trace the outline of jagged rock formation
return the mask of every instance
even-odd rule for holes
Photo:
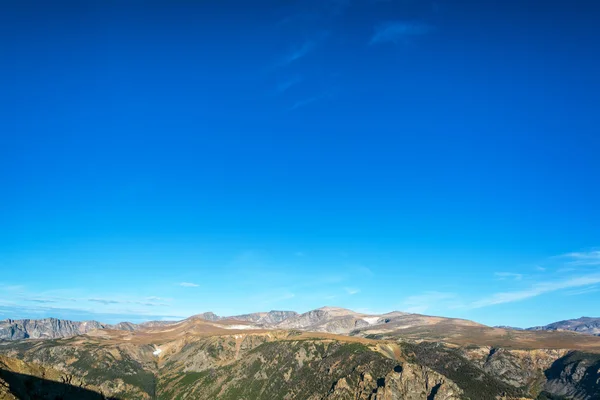
[[[233,320],[251,322],[260,326],[272,326],[289,318],[296,317],[298,313],[291,311],[283,311],[274,310],[267,312],[261,312],[231,316],[219,316],[212,312],[207,312],[193,316],[192,318],[198,318],[213,322],[227,320]]]
[[[0,339],[11,340],[34,338],[55,338],[72,336],[86,333],[95,329],[102,329],[109,326],[95,321],[88,321],[80,322],[50,318],[45,319],[35,320],[26,319],[22,320],[11,320],[11,319],[0,321]]]
[[[359,313],[347,309],[334,307],[323,307],[305,313],[288,318],[275,325],[277,328],[288,329],[296,329],[319,332],[328,332],[342,334],[346,334],[354,330],[361,328],[368,327],[375,324],[380,324],[388,322],[392,316],[405,315],[407,314],[397,312],[384,315],[371,315]]]
[[[293,311],[281,311],[273,310],[268,312],[254,313],[234,316],[230,317],[226,317],[226,319],[230,319],[244,321],[253,322],[260,326],[273,326],[283,321],[294,317],[298,315],[298,313]]]
[[[218,321],[222,319],[223,318],[219,316],[212,312],[203,312],[205,313],[198,314],[191,317],[189,318],[197,318],[209,321]]]
[[[97,329],[111,329],[129,331],[138,329],[158,327],[173,324],[177,321],[150,321],[138,324],[127,322],[122,322],[115,324],[107,324],[96,321],[86,321],[82,322],[49,318],[36,320],[30,319],[15,320],[9,319],[0,321],[0,340],[47,339],[64,338],[88,333]],[[286,319],[298,315],[292,311],[279,311],[275,311],[248,314],[229,317],[221,317],[211,312],[207,312],[190,317],[190,319],[201,319],[214,322],[225,320],[235,320],[251,322],[259,326],[273,326]]]
[[[543,326],[531,327],[526,330],[538,331],[542,330],[547,331],[556,331],[560,330],[573,331],[575,332],[600,336],[600,318],[580,317],[582,318],[560,321]]]

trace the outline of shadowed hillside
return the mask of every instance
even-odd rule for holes
[[[66,382],[63,383],[28,375],[17,373],[0,368],[0,399],[5,400],[21,399],[42,400],[120,400],[114,397],[109,398],[97,392],[76,386],[70,384]]]

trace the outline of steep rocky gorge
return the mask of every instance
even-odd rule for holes
[[[598,399],[600,355],[564,350],[531,350],[498,348],[486,346],[460,346],[431,342],[377,340],[287,331],[239,332],[228,334],[202,336],[184,335],[153,343],[138,336],[80,336],[66,339],[5,342],[0,347],[0,370],[39,378],[65,385],[63,399],[76,398],[71,393],[75,389],[118,399],[286,399],[453,400],[464,399],[479,400],[553,398],[557,396],[579,400]],[[0,382],[0,400],[27,390],[27,385],[17,385],[14,378],[11,384]],[[44,386],[29,384],[31,390]]]

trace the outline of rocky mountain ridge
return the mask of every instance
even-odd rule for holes
[[[92,320],[88,321],[76,321],[53,318],[45,318],[43,319],[12,319],[0,320],[0,340],[47,339],[64,338],[84,334],[99,329],[108,329],[130,331],[145,328],[169,325],[179,321],[150,321],[138,324],[127,322],[122,322],[115,324],[108,324]],[[198,318],[210,321],[234,320],[251,322],[260,326],[271,326],[298,314],[293,311],[272,311],[225,317],[218,316],[210,311],[190,317],[190,319]]]
[[[528,330],[538,331],[542,330],[549,331],[553,331],[564,330],[593,335],[600,336],[600,318],[580,317],[581,318],[559,321],[543,326],[532,327],[527,329]]]
[[[600,318],[583,317],[578,319],[561,321],[544,326],[525,329],[506,327],[498,327],[490,328],[472,321],[407,313],[396,311],[385,314],[365,314],[338,307],[324,307],[299,314],[293,311],[280,311],[276,310],[231,316],[219,316],[211,312],[202,313],[181,321],[151,321],[138,324],[123,322],[116,324],[107,324],[96,321],[74,321],[51,318],[36,320],[27,319],[19,320],[0,320],[0,340],[41,339],[50,339],[80,335],[99,329],[108,329],[130,331],[155,327],[162,327],[188,320],[198,319],[216,323],[223,321],[238,321],[248,325],[247,328],[294,329],[305,331],[326,332],[339,334],[364,336],[371,335],[384,335],[397,330],[418,330],[444,323],[450,326],[451,330],[461,329],[466,330],[480,328],[497,329],[503,331],[528,332],[539,331],[567,331],[600,336]]]
[[[49,339],[73,336],[83,334],[96,329],[103,329],[112,327],[111,325],[105,324],[95,321],[84,321],[82,322],[50,318],[35,320],[29,319],[15,320],[9,319],[0,321],[0,339],[8,340],[29,339],[27,338],[42,339]],[[118,324],[118,329],[124,329],[128,326],[124,324]]]

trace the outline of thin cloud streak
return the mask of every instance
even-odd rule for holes
[[[57,301],[56,300],[44,299],[27,299],[26,301],[38,303],[42,304],[57,303]]]
[[[285,55],[275,67],[284,67],[289,65],[303,58],[313,51],[329,34],[329,32],[325,31],[316,35],[311,39],[305,41],[300,45],[295,47]]]
[[[289,108],[289,111],[297,110],[298,109],[306,106],[320,99],[320,96],[315,96],[317,97],[312,97],[307,99],[301,100],[296,102],[293,106]]]
[[[501,280],[508,279],[521,280],[523,277],[523,275],[518,273],[502,272],[495,272],[494,274],[497,278]]]
[[[305,41],[301,46],[296,48],[286,55],[278,66],[285,66],[294,62],[304,57],[315,48],[316,44],[314,41]]]
[[[600,288],[596,286],[590,286],[592,287],[582,288],[584,289],[573,290],[565,292],[565,295],[571,296],[585,294],[591,293],[595,292],[600,291]]]
[[[87,301],[99,303],[107,305],[112,304],[123,304],[123,302],[115,300],[105,299],[101,299],[91,298]]]
[[[423,313],[431,308],[436,306],[442,302],[446,303],[449,300],[456,298],[456,294],[452,293],[432,291],[429,291],[422,294],[407,297],[402,304],[402,311],[413,313]]]
[[[596,250],[585,252],[574,252],[565,254],[560,256],[572,260],[567,263],[570,265],[576,265],[587,266],[600,265],[600,251]]]
[[[194,283],[188,282],[182,282],[178,285],[182,287],[199,287],[199,285]]]
[[[595,275],[590,275],[572,278],[564,281],[538,283],[525,290],[510,292],[505,292],[497,293],[493,295],[471,303],[470,308],[479,308],[520,301],[542,295],[548,293],[564,289],[588,286],[600,283],[600,274],[593,274]]]
[[[4,305],[0,305],[0,319],[4,317],[8,317],[12,319],[31,318],[44,318],[53,317],[63,319],[68,319],[80,321],[93,319],[105,323],[115,323],[125,321],[136,322],[136,323],[153,320],[180,320],[187,317],[183,315],[163,314],[158,314],[137,310],[133,311],[115,312],[102,312],[93,310],[74,308],[42,306]]]
[[[346,287],[345,290],[349,295],[354,295],[360,293],[360,289]]]
[[[434,30],[433,26],[426,24],[413,22],[393,21],[391,22],[387,22],[380,25],[375,28],[375,32],[370,41],[371,45],[379,43],[391,42],[395,43],[408,37],[422,36],[428,34]]]
[[[299,77],[294,77],[286,81],[280,83],[277,87],[277,91],[280,95],[281,94],[285,92],[292,87],[302,82],[302,79]]]

